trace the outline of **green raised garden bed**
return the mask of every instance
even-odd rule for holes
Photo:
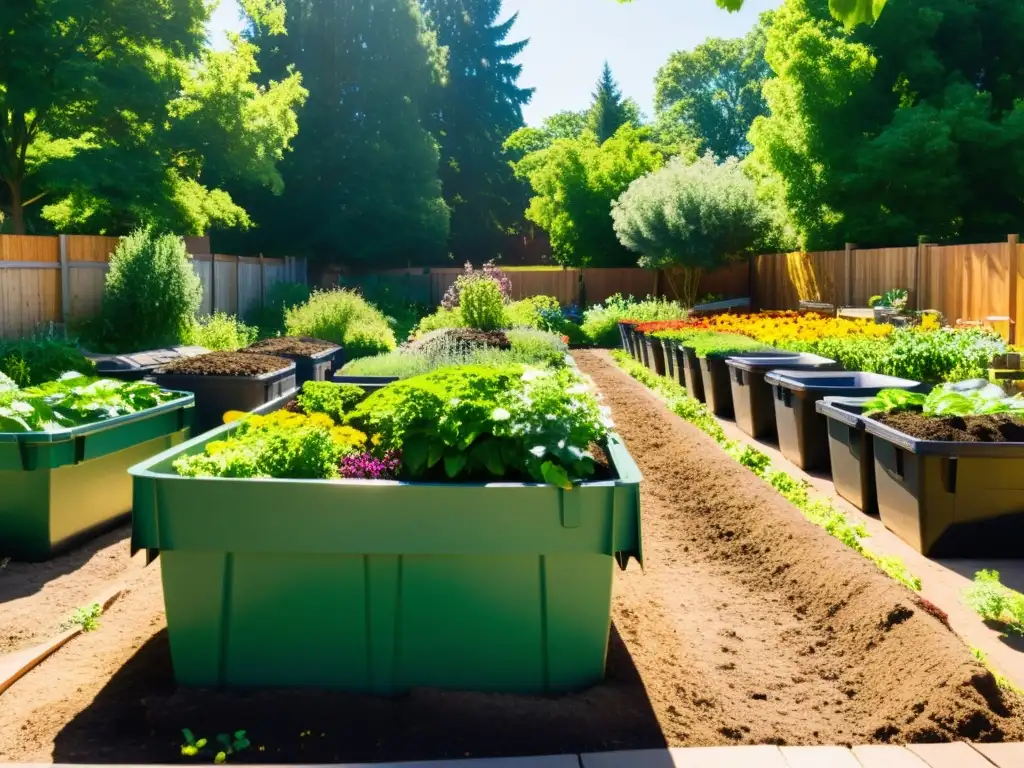
[[[176,458],[201,452],[208,441],[223,439],[234,427],[228,425],[134,467],[135,499],[133,545],[160,551],[170,644],[176,677],[185,686],[314,687],[392,694],[419,687],[550,694],[586,687],[604,678],[614,566],[641,557],[639,470],[616,437],[606,446],[619,479],[582,484],[567,492],[553,486],[510,483],[472,484],[416,484],[386,481],[183,478],[171,466]]]
[[[135,414],[57,432],[0,433],[0,555],[25,560],[43,560],[123,521],[132,509],[132,482],[127,470],[133,465],[186,440],[193,415],[194,399],[191,394],[181,393],[181,398]]]

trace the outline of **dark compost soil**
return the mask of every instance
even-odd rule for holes
[[[478,348],[486,347],[506,350],[511,348],[511,343],[503,331],[484,331],[466,328],[452,328],[432,333],[408,345],[410,349],[417,350],[429,355],[438,353],[448,349],[454,348],[459,351],[466,352]]]
[[[105,616],[100,630],[81,636],[9,690],[0,707],[0,762],[178,762],[181,727],[207,737],[245,728],[255,748],[238,758],[245,762],[351,762],[587,752],[616,749],[748,743],[805,744],[1022,739],[1022,701],[1001,691],[959,638],[920,606],[914,595],[804,518],[759,479],[726,456],[709,438],[672,414],[645,389],[614,368],[605,352],[578,352],[579,366],[593,377],[645,479],[643,490],[645,572],[635,565],[616,575],[607,680],[575,695],[555,697],[504,696],[419,690],[393,700],[318,691],[222,692],[177,688],[173,683],[157,565]]]
[[[258,341],[242,351],[246,353],[260,353],[270,355],[288,355],[314,357],[328,350],[339,348],[334,343],[308,337],[279,337]]]
[[[295,364],[288,359],[269,355],[240,352],[214,352],[175,361],[159,369],[158,374],[218,376],[256,376],[280,371]]]
[[[876,420],[903,433],[921,440],[951,442],[1024,442],[1024,423],[1019,419],[1003,415],[956,417],[929,417],[917,412],[907,411],[874,416]]]

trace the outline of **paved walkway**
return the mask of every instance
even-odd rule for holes
[[[1024,767],[1024,744],[972,744],[958,742],[950,744],[925,744],[906,747],[879,745],[856,747],[791,747],[755,746],[683,748],[537,757],[479,759],[406,763],[336,765],[336,768],[1020,768]],[[8,763],[4,768],[102,768],[98,766],[29,766]],[[153,768],[153,766],[123,766],[120,768]],[[235,763],[235,768],[256,768]]]

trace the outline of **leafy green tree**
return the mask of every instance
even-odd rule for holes
[[[545,148],[527,155],[516,164],[516,174],[529,182],[534,192],[526,217],[549,233],[555,260],[566,266],[632,266],[637,259],[619,243],[612,226],[611,205],[633,180],[661,166],[663,158],[657,146],[650,141],[650,130],[626,124],[619,128],[615,135],[602,143],[588,130],[577,138],[557,139]]]
[[[910,0],[890,5],[875,25],[846,30],[831,18],[825,0],[788,0],[778,12],[768,33],[767,58],[777,76],[764,86],[772,115],[756,120],[750,134],[755,149],[748,160],[764,195],[782,201],[803,246],[812,249],[839,247],[845,241],[873,244],[914,243],[920,235],[937,240],[986,240],[1019,229],[1024,213],[1020,191],[1024,182],[1024,53],[1015,37],[1024,22],[1024,7],[1012,0]]]
[[[255,24],[246,34],[260,49],[259,68],[269,77],[282,77],[294,68],[301,72],[310,95],[299,117],[302,129],[280,170],[288,193],[279,199],[248,185],[232,190],[252,214],[259,227],[240,237],[218,237],[216,247],[270,254],[304,254],[315,260],[379,266],[404,266],[410,263],[436,263],[446,255],[450,214],[442,196],[438,146],[426,127],[431,99],[446,77],[444,55],[413,0],[285,0],[287,36],[271,36],[265,25]]]
[[[593,95],[593,103],[588,115],[588,127],[601,144],[612,137],[622,125],[630,122],[631,115],[617,83],[614,79],[610,66],[606,60],[600,77]]]
[[[830,11],[834,17],[850,27],[863,23],[872,23],[878,19],[888,0],[829,0]],[[745,0],[714,0],[718,6],[731,12],[739,11],[743,6]],[[629,3],[633,0],[617,0],[621,3]]]
[[[48,2],[8,2],[0,8],[0,134],[0,202],[9,214],[12,231],[23,233],[40,222],[26,217],[26,207],[42,202],[42,218],[67,231],[122,232],[143,221],[186,234],[201,234],[212,221],[235,227],[248,223],[247,215],[218,184],[232,179],[281,189],[276,167],[297,129],[294,110],[304,96],[299,75],[286,73],[281,82],[255,86],[254,48],[236,40],[230,51],[215,53],[205,47],[205,28],[211,8],[201,0],[163,0],[129,4],[118,0],[52,0]],[[273,0],[248,1],[253,18],[274,15]],[[214,151],[223,145],[233,150],[222,155]]]
[[[502,0],[421,0],[429,26],[436,32],[438,44],[447,49],[449,75],[444,87],[435,91],[430,124],[441,148],[441,176],[446,204],[451,210],[450,251],[461,261],[499,252],[506,234],[521,218],[525,191],[502,155],[503,140],[523,126],[522,109],[534,92],[517,85],[522,67],[514,62],[528,42],[507,42],[517,16],[501,22]]]
[[[771,73],[764,56],[766,40],[765,28],[767,19],[763,19],[747,37],[739,39],[711,38],[691,51],[675,52],[658,72],[656,79],[655,109],[658,122],[667,126],[678,123],[683,135],[696,137],[699,152],[711,151],[719,158],[744,157],[750,150],[747,134],[754,119],[768,111],[762,93],[763,83]]]

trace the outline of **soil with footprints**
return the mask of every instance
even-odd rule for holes
[[[247,762],[349,762],[568,753],[649,747],[768,743],[793,745],[965,740],[1019,740],[1024,738],[1024,702],[999,690],[990,674],[973,659],[967,647],[909,592],[809,522],[756,477],[730,459],[710,439],[669,412],[651,393],[616,369],[606,352],[575,352],[580,368],[594,379],[645,479],[642,491],[645,571],[634,564],[616,576],[607,681],[586,691],[559,697],[501,696],[419,690],[393,700],[317,691],[231,692],[182,689],[173,684],[157,562],[103,618],[100,629],[77,638],[5,693],[0,711],[0,762],[175,762],[180,760],[181,728],[213,741],[217,734],[245,729],[254,746],[238,759]]]

